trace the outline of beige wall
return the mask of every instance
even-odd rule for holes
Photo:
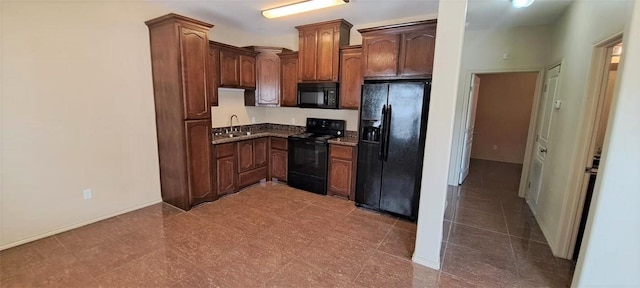
[[[450,161],[449,180],[449,185],[458,185],[458,176],[461,163],[462,151],[464,144],[464,123],[466,123],[466,114],[470,89],[471,75],[475,73],[518,72],[527,71],[538,71],[544,68],[548,61],[550,48],[552,44],[554,29],[553,24],[533,27],[520,27],[504,29],[466,30],[464,36],[464,45],[462,55],[462,61],[458,85],[458,94],[456,106],[455,123],[453,138],[454,147],[451,153]],[[509,59],[503,60],[503,53],[509,53]]]
[[[143,21],[168,13],[152,4],[141,2],[16,2],[2,3],[2,147],[2,225],[0,233],[0,247],[7,247],[18,243],[160,201],[160,190],[148,31]],[[92,188],[93,200],[82,200],[82,189]]]
[[[536,209],[536,217],[555,255],[565,255],[570,248],[565,240],[570,236],[573,227],[572,216],[576,214],[577,204],[577,186],[583,176],[583,160],[586,153],[583,127],[585,112],[591,97],[587,92],[590,84],[589,74],[594,44],[623,31],[630,18],[630,13],[633,1],[622,0],[610,1],[595,1],[581,0],[573,3],[565,14],[555,23],[554,40],[547,63],[548,66],[562,61],[562,69],[558,87],[557,98],[562,101],[562,108],[554,111],[540,192]],[[594,21],[595,15],[603,21]]]
[[[480,86],[475,123],[475,129],[471,157],[473,158],[496,161],[522,164],[523,162],[532,106],[537,80],[537,73],[497,73],[495,74],[480,74]]]

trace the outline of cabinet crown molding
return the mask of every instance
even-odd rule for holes
[[[309,28],[314,28],[320,26],[329,26],[339,24],[341,24],[349,29],[353,27],[353,24],[352,24],[344,19],[335,19],[337,20],[333,20],[322,22],[320,22],[298,26],[294,27],[299,30],[303,30]]]
[[[361,33],[381,32],[394,31],[394,32],[399,31],[405,28],[408,29],[415,29],[420,27],[418,26],[426,26],[433,25],[437,24],[437,19],[429,19],[431,20],[426,20],[404,23],[387,25],[360,29],[356,30]]]
[[[145,24],[150,27],[154,26],[161,25],[167,22],[174,21],[188,22],[190,24],[195,24],[203,26],[207,28],[211,28],[215,26],[214,25],[198,20],[180,15],[173,13],[172,13],[162,16],[146,21]]]

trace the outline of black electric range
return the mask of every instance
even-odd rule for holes
[[[288,184],[292,187],[311,192],[323,195],[327,193],[328,155],[328,140],[337,137],[341,137],[345,134],[345,120],[339,120],[312,118],[307,118],[306,127],[306,133],[292,135],[288,137]]]

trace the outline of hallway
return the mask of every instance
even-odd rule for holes
[[[445,217],[442,272],[456,275],[479,284],[497,287],[570,287],[575,264],[568,260],[554,257],[532,213],[523,199],[517,196],[522,165],[484,160],[472,159],[468,177],[462,185],[450,189]]]

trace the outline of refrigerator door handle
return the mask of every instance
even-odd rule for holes
[[[386,119],[385,125],[384,142],[384,161],[387,161],[388,157],[390,137],[390,132],[392,113],[392,106],[388,104],[385,115]]]
[[[381,135],[380,136],[380,147],[378,155],[379,160],[384,160],[384,153],[385,141],[384,132],[386,128],[386,123],[387,105],[384,105],[382,109],[382,121],[380,131]]]

